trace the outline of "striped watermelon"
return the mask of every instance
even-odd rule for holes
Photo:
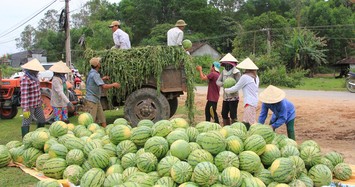
[[[41,180],[36,183],[35,187],[60,187],[61,185],[57,180],[51,179],[43,179],[45,180]]]
[[[168,135],[173,129],[172,122],[171,122],[168,120],[161,120],[157,122],[152,126],[152,136],[159,136],[164,137]]]
[[[32,145],[32,136],[33,132],[28,132],[23,138],[22,142],[26,149],[31,147]]]
[[[68,130],[68,127],[66,123],[62,121],[57,121],[55,122],[54,122],[50,125],[49,130],[51,136],[57,137],[67,134]]]
[[[82,139],[75,137],[71,137],[69,138],[66,140],[64,140],[66,141],[62,144],[65,145],[68,150],[77,149],[83,150],[85,143]]]
[[[104,132],[97,130],[97,131],[90,135],[89,137],[92,139],[101,139],[106,135],[105,132]]]
[[[39,156],[38,156],[36,160],[36,169],[40,171],[43,169],[43,166],[46,161],[50,159],[50,158],[49,154],[43,154]]]
[[[320,161],[321,162],[317,164],[323,164],[326,165],[333,173],[334,167],[331,161],[323,156],[322,157]]]
[[[7,149],[9,150],[16,147],[20,147],[22,144],[20,141],[15,140],[8,142],[6,145]]]
[[[294,180],[292,180],[289,184],[288,183],[289,187],[306,187],[306,185],[302,180],[296,179]]]
[[[132,133],[130,139],[132,141],[138,146],[144,146],[145,142],[150,138],[152,133],[152,129],[150,127],[146,126],[139,126],[136,128],[132,129]]]
[[[120,142],[124,140],[128,140],[129,139],[131,135],[131,131],[129,127],[124,125],[116,125],[118,126],[114,126],[109,132],[110,141],[114,144],[116,145]]]
[[[75,136],[76,135],[72,134],[67,133],[67,134],[62,135],[57,138],[57,140],[60,144],[64,144],[67,140],[71,138],[75,138]]]
[[[151,171],[153,172],[149,172],[148,174],[150,178],[150,179],[154,181],[154,183],[156,183],[160,177],[157,171]]]
[[[113,164],[115,165],[111,165],[106,171],[106,176],[108,176],[114,173],[117,173],[122,174],[123,170],[123,167],[119,164]]]
[[[100,148],[96,148],[91,151],[90,152],[88,156],[88,160],[89,164],[95,168],[99,168],[103,169],[109,166],[109,159],[110,157],[108,153],[104,149]]]
[[[266,146],[266,143],[263,137],[257,134],[256,134],[249,136],[244,142],[244,150],[247,151],[252,151],[256,153],[257,155],[261,155],[265,150]]]
[[[314,184],[315,187],[328,186],[332,181],[332,173],[328,167],[322,164],[318,164],[314,166],[309,170],[308,175],[312,180]]]
[[[57,144],[59,142],[54,138],[53,138],[49,139],[49,140],[45,142],[44,147],[45,148],[43,148],[45,153],[48,153],[49,149],[53,144]]]
[[[255,175],[255,177],[259,178],[265,185],[269,185],[273,180],[271,176],[271,172],[267,169],[262,169],[262,170],[257,172]]]
[[[161,178],[160,178],[156,181],[155,185],[158,185],[164,187],[176,187],[176,183],[174,181],[171,177],[166,176]]]
[[[118,173],[113,173],[109,175],[108,175],[105,180],[103,186],[105,187],[109,187],[114,186],[119,184],[123,184],[124,183],[123,176],[122,174]]]
[[[136,158],[137,154],[133,153],[128,153],[124,155],[121,160],[121,164],[123,168],[134,167],[136,166]]]
[[[275,134],[270,126],[266,125],[262,125],[256,124],[258,125],[252,125],[249,130],[248,133],[249,136],[256,134],[262,136],[265,141],[267,144],[271,144],[275,136]]]
[[[329,152],[325,154],[325,158],[326,158],[331,161],[332,165],[335,166],[339,164],[339,163],[343,163],[344,161],[343,155],[342,155],[339,153],[335,151],[331,151],[333,152]]]
[[[180,184],[189,181],[192,175],[193,170],[191,166],[186,162],[182,161],[180,161],[176,163],[171,167],[170,173],[171,177],[175,182]]]
[[[116,164],[121,164],[121,160],[116,157],[110,157],[110,166]]]
[[[335,178],[340,180],[345,181],[350,179],[352,175],[352,170],[350,166],[349,165],[349,164],[344,163],[340,163],[335,166],[333,171]]]
[[[86,156],[88,156],[90,152],[94,149],[99,148],[103,148],[102,142],[96,139],[96,140],[91,141],[86,143],[84,146],[83,151]]]
[[[217,154],[220,152],[224,151],[226,147],[226,141],[225,139],[219,131],[209,131],[211,132],[206,132],[206,133],[202,138],[200,142],[198,142],[201,146],[204,149],[208,151],[212,154]]]
[[[124,118],[118,118],[114,120],[113,124],[118,125],[124,125],[128,126],[129,125],[128,121]]]
[[[9,151],[6,146],[0,146],[0,168],[3,167],[7,166],[11,161],[12,160],[11,155]]]
[[[260,155],[261,162],[265,165],[270,166],[273,162],[276,159],[280,157],[281,157],[281,153],[279,149],[276,145],[272,144],[267,144],[265,148],[264,154]]]
[[[82,177],[84,173],[83,167],[82,169],[79,165],[70,165],[64,170],[63,175],[63,179],[69,179],[67,180],[75,185],[79,185],[80,184],[80,180]]]
[[[258,185],[258,187],[266,187],[266,186],[261,179],[260,179],[256,177],[254,177],[254,179]]]
[[[244,151],[239,154],[239,169],[246,171],[250,173],[252,173],[256,172],[259,168],[260,164],[261,166],[261,161],[259,157],[255,152],[251,151]]]
[[[296,173],[294,169],[293,161],[289,158],[279,158],[274,161],[269,169],[271,173],[271,175],[274,180],[275,181],[281,183],[286,183],[290,182],[296,177]]]
[[[88,125],[87,124],[87,129],[93,133],[102,128],[101,127],[101,126],[96,123],[92,123]]]
[[[245,125],[241,122],[236,122],[230,125],[231,128],[240,130],[246,134],[247,133],[247,129]]]
[[[169,149],[169,146],[167,140],[162,137],[158,136],[154,136],[150,138],[146,141],[146,142],[144,146],[144,150],[147,152],[151,152],[152,153],[159,159],[165,156]]]
[[[225,151],[221,152],[215,156],[214,163],[217,167],[220,172],[222,172],[225,168],[230,167],[234,167],[239,168],[239,159],[237,155],[230,151]]]
[[[285,140],[289,138],[287,136],[283,134],[279,134],[275,133],[275,136],[272,142],[272,144],[276,145],[280,150],[282,147],[281,145],[285,143],[282,142],[287,141]]]
[[[313,187],[314,185],[312,179],[309,177],[308,176],[306,173],[301,173],[298,179],[302,181],[303,181],[306,186],[307,187]]]
[[[67,166],[66,162],[64,159],[60,158],[52,158],[50,159],[44,163],[42,170],[43,174],[48,177],[50,177],[56,179],[62,179],[63,173]]]
[[[241,185],[242,181],[240,170],[239,171],[238,167],[234,167],[230,166],[232,167],[228,167],[223,170],[220,177],[220,180],[224,185],[232,187],[239,186]]]
[[[43,154],[43,152],[37,149],[31,147],[27,149],[26,149],[23,154],[23,162],[26,167],[31,168],[35,166],[36,165],[36,161],[39,156]],[[10,158],[11,160],[11,157]]]
[[[112,143],[107,143],[109,144],[105,144],[103,147],[103,149],[105,149],[110,156],[110,157],[114,157],[117,156],[117,146]]]
[[[137,151],[137,146],[130,140],[123,140],[125,141],[121,141],[117,146],[116,149],[118,158],[122,158],[122,156],[128,153],[136,153]]]
[[[203,149],[199,149],[192,151],[188,157],[188,163],[193,167],[195,167],[198,163],[205,162],[209,162],[213,163],[213,158],[212,154],[207,151]]]
[[[92,123],[94,122],[94,121],[90,113],[85,113],[87,112],[80,114],[78,118],[78,124],[83,126],[87,126]]]
[[[191,150],[192,151],[198,149],[202,149],[202,147],[198,144],[195,142],[189,142],[189,146]]]
[[[169,121],[172,123],[172,126],[174,129],[179,128],[185,128],[185,129],[189,127],[189,125],[187,121],[185,119],[181,118],[174,118]]]
[[[163,177],[164,176],[170,176],[170,170],[172,166],[176,163],[180,161],[177,157],[171,156],[167,156],[163,158],[159,161],[159,162],[157,166],[157,171],[159,175],[159,176]]]
[[[188,157],[191,152],[191,150],[190,146],[188,142],[184,140],[177,140],[171,144],[170,149],[171,155],[176,157],[180,159],[180,160],[184,160]]]
[[[198,134],[199,134],[199,131],[194,127],[188,127],[186,130],[186,134],[187,134],[189,138],[189,142],[195,142]]]
[[[137,172],[139,172],[139,169],[136,167],[129,167],[125,169],[122,174],[123,176],[124,181],[125,181],[129,178],[128,177]]]
[[[98,187],[103,185],[105,180],[105,174],[103,170],[98,168],[92,168],[83,175],[80,181],[80,187]]]
[[[14,148],[10,150],[9,150],[11,154],[11,156],[14,162],[23,163],[23,155],[25,150],[25,146],[22,145],[22,146]],[[0,160],[4,159],[1,156]],[[5,157],[6,159],[6,154]]]
[[[243,151],[244,151],[244,144],[242,140],[237,136],[231,136],[226,139],[227,146],[227,150],[230,151],[234,152],[232,153],[238,154]]]
[[[59,144],[54,144],[49,148],[48,153],[51,158],[55,158],[57,157],[61,158],[65,158],[68,152],[68,150],[64,145],[57,143]]]
[[[198,184],[197,184],[193,182],[188,182],[184,183],[178,186],[181,187],[199,187]]]
[[[89,160],[85,160],[83,164],[81,165],[82,169],[83,167],[84,173],[91,169],[92,168],[94,167],[90,165],[88,161]]]
[[[82,150],[78,149],[73,149],[69,151],[66,156],[66,161],[68,165],[81,165],[83,164],[85,160],[85,156]]]
[[[281,153],[282,157],[297,156],[301,155],[300,154],[298,149],[297,148],[297,147],[291,145],[287,145],[283,147],[282,146]]]
[[[150,172],[156,170],[158,162],[157,158],[153,153],[147,152],[138,156],[136,162],[138,169],[144,172]]]
[[[302,142],[300,146],[299,147],[299,148],[302,152],[303,148],[310,146],[317,148],[319,151],[320,153],[320,147],[318,143],[316,141],[312,140],[307,140],[303,142]]]
[[[219,176],[219,172],[217,167],[213,164],[210,162],[200,162],[202,163],[198,163],[194,169],[193,174],[193,179],[198,185],[205,186],[209,186],[217,182]]]
[[[295,172],[296,172],[296,177],[298,177],[303,173],[307,173],[307,172],[304,161],[298,156],[290,156],[289,158],[292,160]]]
[[[151,176],[145,173],[141,172],[137,172],[128,177],[127,181],[125,182],[136,182],[142,187],[149,187],[154,185],[155,181],[155,179]]]
[[[146,126],[151,128],[152,126],[153,128],[154,122],[153,121],[146,119],[142,119],[144,120],[139,121],[137,125],[137,127]]]
[[[322,157],[321,156],[320,150],[316,147],[312,146],[306,146],[301,149],[300,156],[304,162],[306,166],[306,168],[310,168],[319,163],[320,163]]]
[[[186,132],[177,130],[175,130],[171,132],[166,136],[166,140],[168,141],[169,145],[170,145],[177,140],[186,140],[184,141],[189,142],[189,138]]]

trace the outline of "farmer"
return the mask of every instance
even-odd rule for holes
[[[116,82],[111,84],[105,84],[102,79],[107,80],[110,78],[106,76],[102,78],[101,79],[99,72],[98,72],[101,66],[100,60],[102,59],[95,57],[90,60],[91,69],[87,77],[86,88],[86,109],[92,116],[96,123],[100,124],[104,127],[106,127],[106,119],[104,115],[102,106],[100,102],[101,94],[101,90],[103,89],[107,89],[115,87],[115,88],[119,88],[120,84]]]
[[[171,28],[167,33],[167,45],[170,46],[181,46],[184,37],[184,33],[183,31],[186,25],[187,25],[184,20],[178,20],[175,25],[175,27]]]
[[[37,128],[44,127],[45,125],[45,118],[44,113],[42,108],[42,104],[40,86],[40,82],[37,76],[39,71],[45,71],[44,67],[40,63],[37,59],[34,59],[21,66],[24,70],[25,74],[21,78],[20,82],[21,98],[21,106],[23,110],[23,118],[21,130],[22,132],[22,138],[28,133],[30,129],[30,125],[34,116],[37,120]]]
[[[230,88],[226,88],[225,91],[227,93],[233,93],[238,92],[241,88],[243,92],[244,102],[244,111],[243,118],[242,122],[246,125],[247,129],[249,129],[250,125],[256,123],[256,109],[258,102],[258,97],[259,77],[257,76],[257,72],[258,68],[253,62],[250,58],[247,58],[235,67],[245,70],[244,74],[240,77],[239,81],[232,87]]]
[[[52,86],[51,99],[50,103],[54,111],[54,112],[55,121],[63,121],[67,123],[69,123],[68,116],[68,108],[72,110],[74,110],[74,106],[73,105],[69,100],[69,94],[66,82],[67,81],[65,75],[67,73],[71,72],[71,70],[61,61],[60,61],[56,63],[48,70],[53,71],[54,75],[52,79]]]
[[[205,117],[206,121],[210,121],[211,119],[211,114],[214,121],[214,122],[219,124],[219,121],[218,116],[216,112],[218,100],[219,98],[220,87],[218,86],[217,86],[216,82],[219,76],[220,63],[218,62],[213,62],[213,63],[210,69],[210,73],[206,76],[202,71],[202,67],[197,65],[196,69],[200,72],[199,73],[201,80],[208,80],[208,81],[207,102],[205,108]]]
[[[286,124],[287,128],[287,134],[289,138],[295,140],[294,122],[296,117],[295,108],[293,104],[285,98],[285,92],[282,90],[272,85],[269,85],[265,90],[260,93],[259,98],[262,103],[262,106],[259,118],[259,123],[264,124],[268,114],[268,110],[270,109],[273,113],[270,122],[270,124],[274,130],[281,126],[281,125]]]
[[[223,90],[223,95],[222,112],[221,112],[223,120],[223,125],[229,125],[237,121],[237,111],[239,100],[239,96],[238,92],[231,93],[227,93]],[[234,67],[237,65],[238,60],[229,53],[226,55],[220,60],[221,64],[224,68],[217,81],[217,85],[221,87],[222,87],[226,79],[230,77],[234,79],[235,79],[236,83],[238,81],[241,75],[240,71]]]
[[[128,34],[122,30],[120,25],[120,21],[113,21],[109,26],[110,27],[113,33],[113,39],[115,44],[116,45],[111,48],[126,49],[130,49],[131,47],[130,39]]]

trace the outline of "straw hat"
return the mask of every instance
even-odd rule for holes
[[[54,72],[57,73],[70,73],[71,71],[66,65],[66,64],[61,61],[60,61],[56,63],[51,67],[50,66],[49,70]]]
[[[119,26],[120,25],[120,21],[114,21],[111,23],[112,24],[107,27],[111,28],[115,26]]]
[[[237,63],[238,61],[234,56],[229,53],[225,55],[220,61],[222,63],[229,62],[233,62]]]
[[[254,70],[258,70],[259,68],[254,64],[252,60],[248,57],[249,58],[247,58],[241,62],[241,63],[237,65],[237,68],[241,69]]]
[[[42,66],[38,60],[38,59],[35,58],[31,60],[25,64],[21,66],[24,69],[36,71],[45,71],[44,67]]]
[[[184,20],[178,20],[175,25],[177,27],[182,26],[186,26],[187,25]]]
[[[259,94],[259,98],[261,102],[269,104],[272,104],[277,103],[284,99],[286,94],[285,93],[284,91],[272,85],[269,85],[266,89]]]
[[[100,62],[101,58],[97,57],[95,57],[90,60],[90,65],[91,65],[96,67]]]

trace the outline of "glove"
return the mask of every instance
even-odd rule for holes
[[[74,110],[74,105],[70,102],[68,102],[67,107],[71,109],[72,110]]]
[[[27,119],[30,117],[30,111],[26,111],[24,113],[23,111],[23,116],[26,120]]]

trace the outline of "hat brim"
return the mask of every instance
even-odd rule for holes
[[[179,27],[182,26],[186,26],[188,24],[176,24],[175,26]]]
[[[283,100],[285,98],[286,94],[284,91],[278,88],[271,86],[269,86],[263,91],[259,94],[259,100],[264,103],[270,104],[274,104],[279,102]]]
[[[221,65],[228,64],[229,64],[235,67],[237,64],[236,62],[223,61],[222,63],[221,61]]]

